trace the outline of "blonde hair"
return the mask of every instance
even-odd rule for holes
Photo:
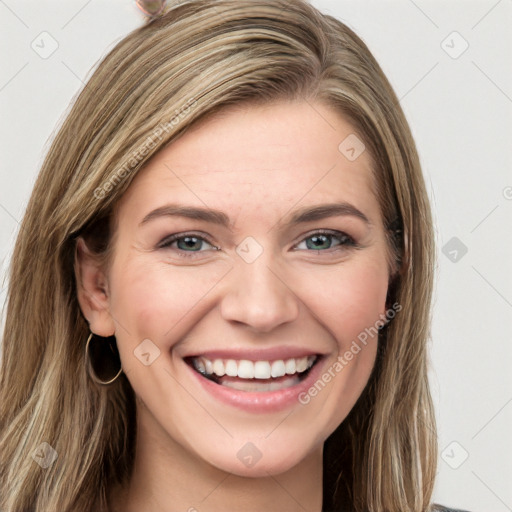
[[[84,236],[108,266],[115,236],[113,209],[139,170],[156,152],[185,132],[193,123],[230,105],[254,102],[265,103],[286,100],[323,101],[351,122],[373,159],[375,183],[393,260],[388,302],[401,304],[402,310],[379,335],[377,361],[367,386],[350,414],[326,442],[324,453],[324,510],[346,507],[358,511],[429,511],[437,460],[436,427],[427,377],[427,347],[434,265],[433,232],[430,209],[415,145],[397,97],[366,45],[343,23],[319,12],[304,0],[196,0],[180,4],[128,35],[104,58],[77,99],[47,154],[20,227],[10,267],[0,378],[0,509],[6,512],[86,512],[106,508],[108,490],[116,483],[127,484],[133,462],[135,431],[135,402],[133,390],[124,374],[109,388],[96,385],[87,376],[84,349],[89,330],[78,303],[74,269],[77,236]],[[44,441],[57,451],[57,460],[47,469],[35,464],[31,454]],[[341,503],[341,495],[347,494],[351,503]]]

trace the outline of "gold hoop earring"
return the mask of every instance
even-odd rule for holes
[[[93,355],[101,358],[103,363],[111,367],[106,369],[112,371],[112,360],[116,358],[115,365],[119,364],[119,369],[113,378],[106,380],[102,380],[97,377],[90,355],[90,342],[95,333],[91,332],[87,340],[85,349],[86,369],[91,379],[98,384],[103,385],[108,385],[113,383],[119,376],[122,372],[122,369],[118,351],[114,340],[115,351],[110,342],[101,342],[102,347],[93,349],[94,354]],[[105,358],[101,352],[101,351],[110,350],[110,355]],[[112,337],[105,339],[111,339]]]

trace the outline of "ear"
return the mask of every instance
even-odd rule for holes
[[[83,238],[79,237],[77,240],[75,253],[74,268],[77,287],[77,297],[83,314],[88,321],[91,332],[99,336],[106,337],[112,336],[115,332],[115,324],[110,313],[108,283],[106,276],[101,268],[97,258],[90,250],[87,246]]]

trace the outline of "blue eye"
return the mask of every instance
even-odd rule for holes
[[[342,232],[333,230],[321,230],[307,236],[301,243],[296,246],[300,249],[300,244],[305,244],[306,249],[325,252],[325,250],[338,246],[356,247],[357,245],[352,237]],[[333,244],[333,239],[339,242]]]
[[[326,252],[330,249],[338,246],[343,247],[358,247],[353,238],[343,232],[332,230],[320,230],[311,234],[305,238],[296,246],[298,250],[305,250],[316,251],[317,253]],[[195,257],[195,253],[204,252],[204,246],[206,243],[206,250],[210,249],[219,250],[203,236],[192,234],[173,234],[161,241],[157,248],[176,250],[180,257]],[[301,248],[300,246],[306,244]]]
[[[160,248],[173,248],[172,245],[177,244],[176,249],[185,257],[193,257],[195,252],[204,252],[200,250],[202,245],[205,244],[209,245],[212,249],[218,250],[218,248],[209,243],[204,237],[193,235],[195,234],[175,234],[163,240],[158,246]]]

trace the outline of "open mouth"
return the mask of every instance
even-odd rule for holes
[[[240,391],[255,392],[263,392],[276,391],[294,386],[304,380],[312,369],[318,362],[321,356],[317,355],[303,356],[305,357],[265,361],[259,361],[227,359],[209,359],[203,356],[185,358],[185,362],[203,377],[219,385],[229,387]]]

